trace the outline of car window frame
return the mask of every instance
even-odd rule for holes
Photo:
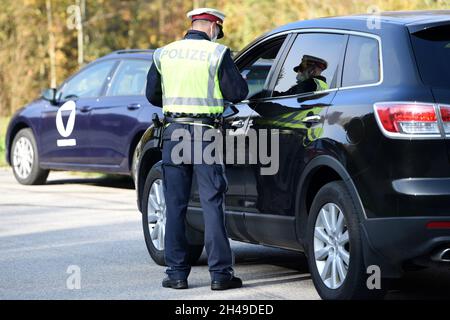
[[[291,47],[292,41],[292,34],[288,33],[284,33],[280,34],[277,34],[270,36],[255,43],[246,49],[245,48],[245,52],[239,54],[235,61],[239,71],[240,71],[249,65],[244,62],[252,60],[251,56],[254,56],[256,51],[259,55],[265,46],[270,42],[274,42],[281,38],[285,38],[270,70],[268,74],[267,78],[263,87],[263,92],[266,94],[262,97],[251,99],[247,99],[241,102],[244,103],[260,101],[264,101],[270,99],[270,86],[273,80],[273,75],[277,72],[280,67],[280,61],[284,61],[285,56],[287,53],[286,49]],[[243,66],[239,65],[243,62]]]
[[[303,97],[312,96],[325,93],[337,91],[341,88],[345,54],[346,53],[349,39],[349,35],[343,30],[331,30],[325,29],[318,31],[320,29],[305,29],[292,31],[291,30],[293,38],[291,44],[286,53],[282,62],[280,62],[279,69],[275,76],[273,78],[273,82],[269,88],[270,94],[270,99],[283,99],[297,97]],[[337,81],[336,88],[329,89],[318,91],[309,92],[292,95],[278,96],[273,96],[276,84],[276,80],[280,72],[282,67],[286,61],[287,57],[295,42],[301,34],[335,34],[347,36],[344,40],[344,47],[341,53],[341,57],[339,59],[339,65],[337,71]]]
[[[105,89],[104,93],[103,93],[105,97],[145,97],[145,93],[142,95],[113,95],[109,96],[108,94],[111,89],[113,83],[119,72],[121,65],[126,61],[150,61],[150,69],[153,63],[153,54],[151,59],[140,58],[136,57],[128,58],[121,58],[119,62],[115,67],[114,73],[111,76],[111,78]]]
[[[377,41],[378,49],[378,62],[379,72],[378,81],[371,83],[358,85],[346,86],[342,86],[339,88],[343,90],[346,89],[350,89],[367,87],[379,85],[383,82],[384,78],[383,77],[383,62],[382,55],[381,38],[375,35],[371,36],[368,34],[364,34],[349,34],[346,47],[345,49],[344,60],[342,67],[341,80],[341,85],[343,84],[344,78],[344,71],[347,55],[349,49],[350,39],[352,37],[361,37],[366,38],[373,39]]]
[[[68,101],[62,99],[62,95],[58,97],[62,91],[62,90],[67,84],[69,82],[74,78],[81,73],[90,69],[101,63],[110,61],[114,62],[108,75],[106,76],[101,88],[99,95],[95,96],[87,97],[79,97],[76,99],[93,99],[101,97],[105,95],[108,84],[112,79],[113,75],[116,71],[121,59],[113,58],[115,59],[104,59],[93,62],[85,66],[65,80],[62,84],[58,87],[56,96],[57,96],[59,101]]]
[[[377,83],[354,86],[343,87],[341,86],[336,88],[310,93],[289,96],[273,97],[266,97],[262,100],[283,99],[293,97],[301,97],[336,91],[354,89],[377,86],[384,84],[384,67],[383,44],[381,37],[379,35],[371,33],[353,30],[330,28],[301,28],[299,29],[293,29],[280,32],[260,41],[265,41],[268,39],[278,37],[282,35],[289,35],[314,32],[315,33],[335,33],[349,35],[347,36],[353,35],[377,39],[379,51],[380,74],[380,78]],[[282,61],[277,62],[280,69],[287,56],[288,51],[281,57]],[[238,59],[240,59],[241,55],[247,54],[248,50],[258,45],[261,42],[257,42],[243,53],[239,55]],[[345,60],[341,68],[341,76],[340,83],[342,86],[342,77]],[[344,52],[344,58],[347,51],[349,37],[348,36],[346,46]],[[273,92],[274,88],[274,83],[269,86],[268,90]],[[289,50],[293,43],[293,39],[291,36],[291,42]]]

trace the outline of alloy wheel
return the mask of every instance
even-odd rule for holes
[[[25,137],[21,137],[16,143],[13,152],[13,164],[14,170],[18,176],[22,179],[26,179],[31,174],[33,165],[34,157],[34,153],[32,145],[30,140]]]
[[[151,186],[148,198],[148,202],[147,211],[149,227],[150,235],[152,242],[154,246],[157,250],[164,250],[165,229],[166,221],[166,206],[163,189],[163,183],[161,179],[156,179]]]
[[[314,256],[317,269],[324,284],[331,289],[337,289],[342,286],[347,276],[350,260],[350,251],[349,234],[345,217],[341,209],[335,203],[327,203],[321,209],[316,220],[314,232]]]

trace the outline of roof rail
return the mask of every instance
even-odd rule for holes
[[[124,50],[118,50],[111,53],[112,54],[120,54],[137,53],[151,53],[155,51],[152,49],[126,49]]]

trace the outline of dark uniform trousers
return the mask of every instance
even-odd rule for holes
[[[168,267],[166,272],[171,279],[183,280],[188,278],[191,268],[188,261],[188,242],[185,231],[185,224],[186,214],[190,197],[193,175],[196,177],[205,225],[204,243],[208,258],[209,272],[213,281],[229,280],[233,275],[233,256],[225,226],[224,199],[227,188],[227,182],[224,173],[224,166],[220,164],[197,164],[193,163],[194,141],[194,129],[203,131],[209,128],[196,125],[188,125],[176,123],[172,123],[164,130],[163,139],[163,149],[162,153],[163,163],[164,190],[167,208],[167,214],[165,238],[165,260]],[[184,129],[190,132],[191,138],[191,162],[187,164],[174,164],[172,157],[172,150],[180,141],[171,141],[171,134],[176,129]],[[202,146],[201,151],[211,142],[197,141]]]

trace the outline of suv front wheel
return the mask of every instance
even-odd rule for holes
[[[355,206],[345,183],[341,181],[336,181],[327,184],[320,189],[313,201],[308,219],[307,244],[308,262],[313,282],[320,296],[324,299],[329,300],[382,298],[387,288],[369,290],[366,283],[368,278],[363,257],[359,223],[358,218],[360,214]]]
[[[161,164],[157,164],[152,168],[147,177],[143,192],[142,203],[142,221],[145,241],[149,253],[152,259],[159,265],[164,266],[165,262],[164,252],[165,248],[164,244],[165,236],[166,214],[166,204],[163,189],[163,178]],[[194,244],[189,244],[189,264],[194,266],[202,253],[204,245]],[[190,228],[190,226],[186,224],[186,228]]]

